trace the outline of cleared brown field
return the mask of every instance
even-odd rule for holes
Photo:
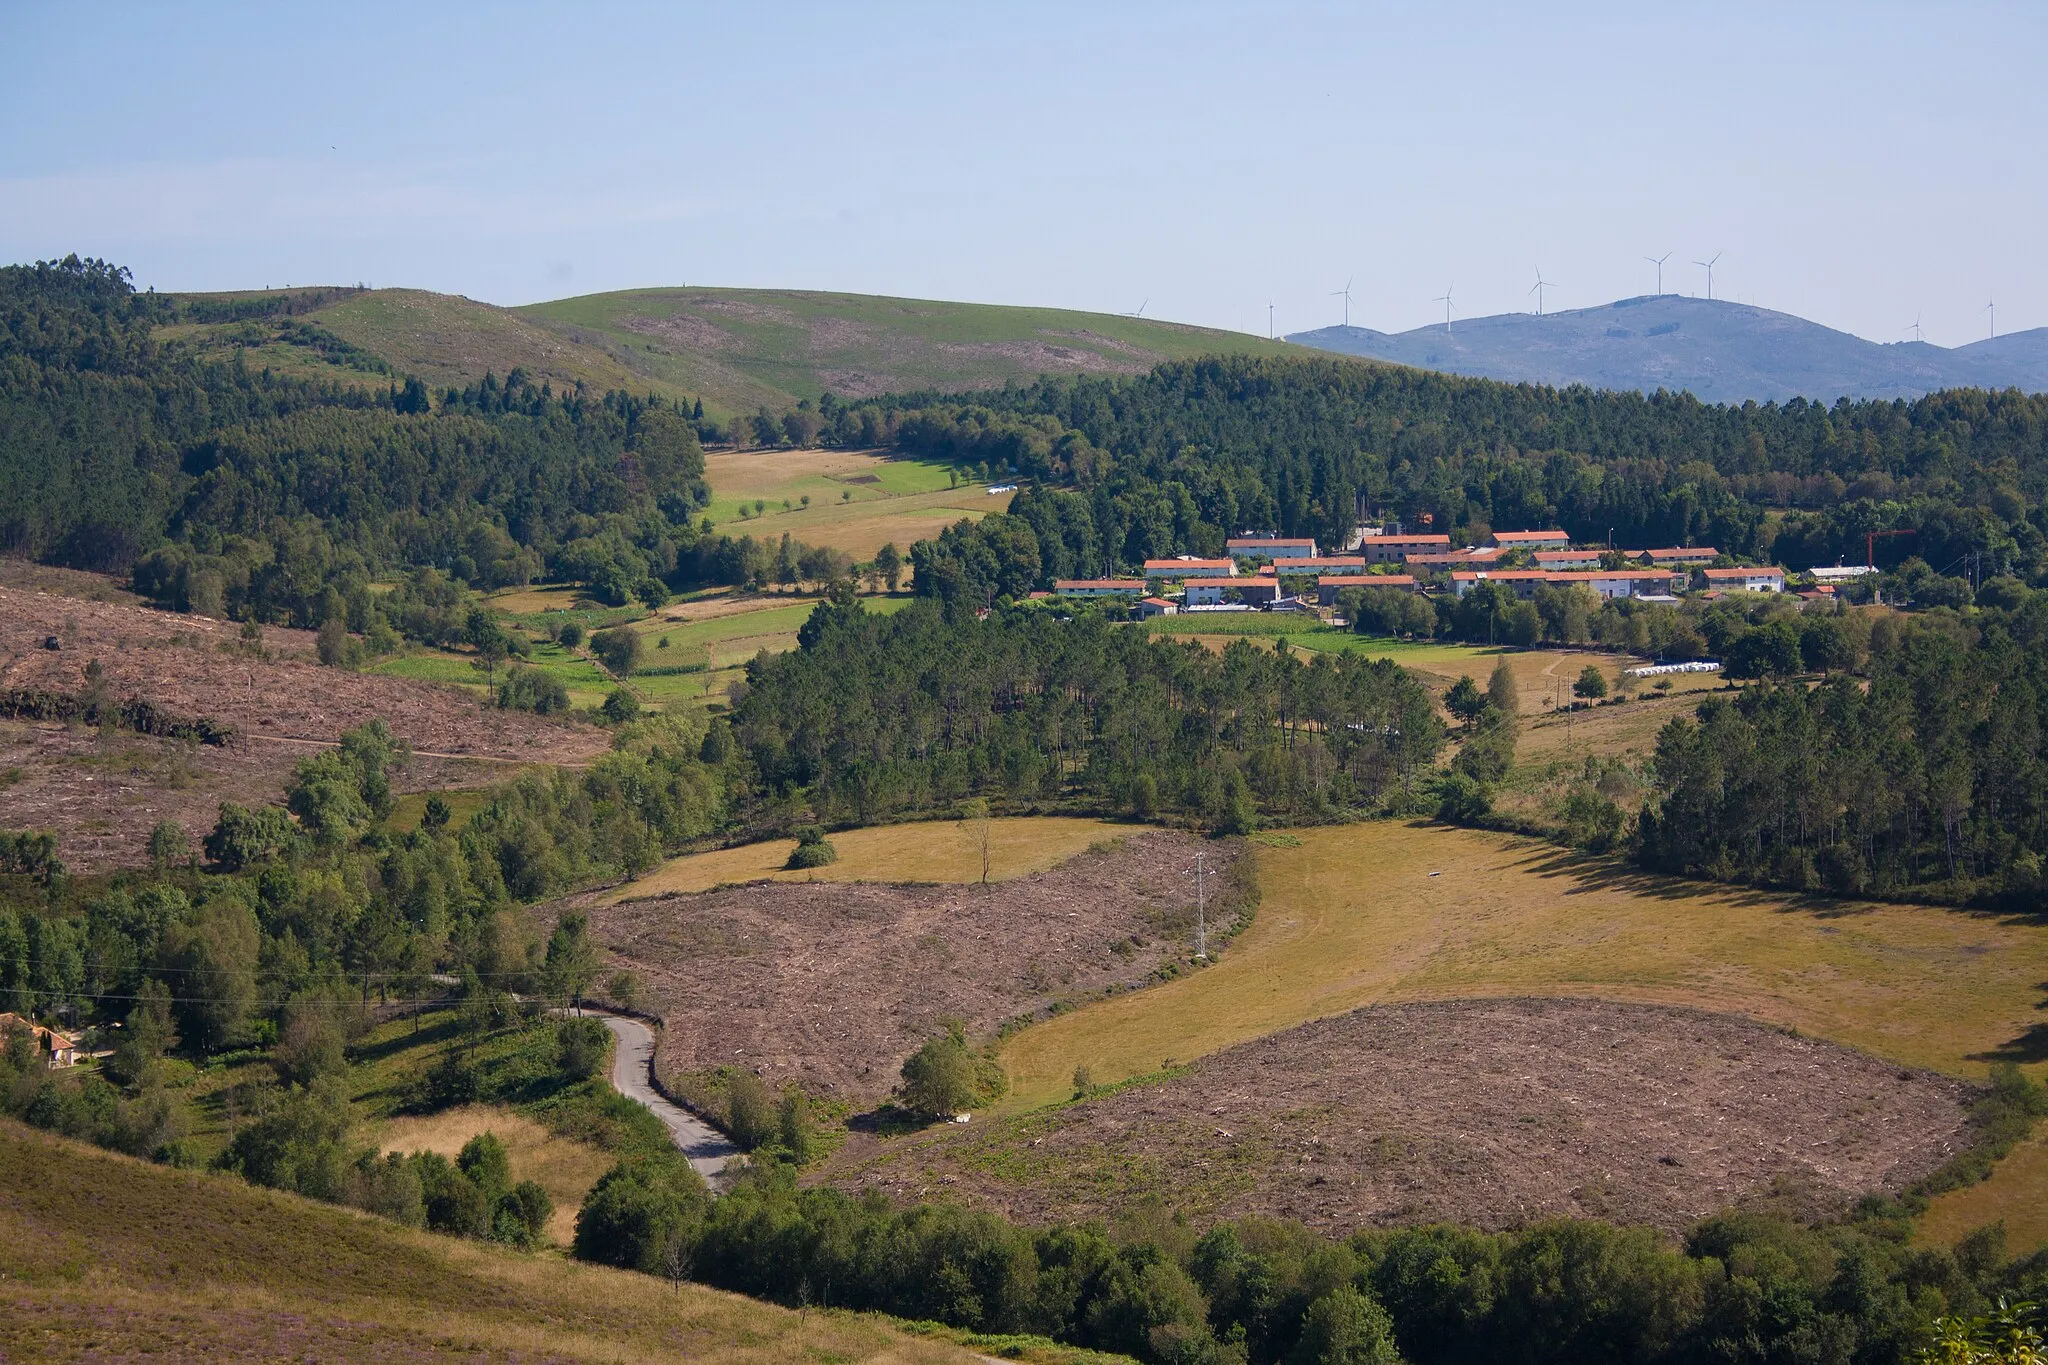
[[[12,1360],[189,1360],[710,1361],[740,1365],[867,1361],[923,1364],[977,1359],[948,1341],[908,1336],[881,1318],[815,1311],[803,1314],[716,1291],[413,1231],[364,1215],[196,1172],[153,1166],[0,1121],[0,1358]]]
[[[774,840],[679,857],[636,880],[600,893],[597,899],[606,904],[662,894],[702,892],[721,885],[764,880],[804,882],[885,881],[899,883],[962,883],[979,881],[982,874],[979,834],[963,821],[934,821],[842,831],[830,836],[839,860],[825,867],[794,871],[783,867],[797,843],[794,839]],[[1000,818],[989,821],[991,877],[1000,881],[1048,869],[1087,850],[1093,843],[1134,834],[1134,826],[1093,819],[1061,817]]]
[[[593,727],[482,707],[471,695],[425,682],[327,669],[314,662],[312,633],[267,626],[260,656],[243,649],[236,623],[158,611],[121,600],[96,600],[0,586],[0,687],[77,693],[87,688],[86,667],[97,660],[111,698],[141,698],[180,718],[210,718],[234,726],[240,738],[225,747],[192,746],[119,732],[97,733],[41,723],[0,722],[0,770],[19,774],[0,786],[0,825],[56,832],[65,863],[78,870],[140,864],[149,829],[169,818],[196,832],[211,827],[219,801],[257,802],[276,799],[293,763],[347,731],[378,717],[422,754],[395,782],[403,791],[475,785],[520,763],[584,762],[605,750],[606,736]]]
[[[870,1103],[894,1088],[903,1058],[955,1019],[978,1041],[1004,1023],[1107,990],[1135,988],[1189,953],[1194,927],[1194,859],[1202,848],[1217,889],[1236,850],[1175,832],[1149,831],[1044,871],[993,884],[762,883],[613,903],[587,899],[593,930],[617,966],[635,970],[666,1019],[657,1059],[665,1075],[686,1074],[728,1064],[756,1069],[774,1085],[795,1079],[814,1092]]]
[[[948,1127],[883,1154],[859,1145],[841,1154],[830,1179],[903,1197],[937,1187],[1029,1222],[1114,1216],[1148,1198],[1195,1221],[1252,1215],[1297,1219],[1338,1236],[1372,1225],[1448,1222],[1499,1229],[1549,1217],[1598,1217],[1650,1224],[1675,1234],[1715,1210],[1765,1197],[1777,1208],[1810,1216],[1839,1212],[1866,1192],[1901,1190],[1966,1144],[1968,1087],[1954,1080],[1736,1017],[1693,1010],[1583,1000],[1521,998],[1379,1006],[1320,1020],[1216,1053],[1163,1081],[966,1130]]]

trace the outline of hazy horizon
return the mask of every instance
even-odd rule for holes
[[[1349,277],[1352,323],[1394,333],[1439,321],[1448,284],[1463,318],[1524,310],[1540,264],[1550,312],[1652,293],[1652,256],[1669,252],[1664,292],[1697,295],[1716,252],[1715,297],[1794,314],[1880,343],[1909,339],[1917,316],[1930,343],[1951,347],[1984,338],[1994,297],[2000,335],[2048,323],[2048,273],[2034,241],[2048,198],[2033,138],[2048,122],[2048,97],[2028,69],[2048,37],[2048,14],[2016,4],[1979,3],[1929,14],[1904,5],[1728,6],[1685,12],[1580,4],[1536,16],[1488,4],[1430,10],[1040,5],[1027,10],[601,7],[572,14],[516,4],[469,16],[374,4],[318,13],[224,4],[193,15],[122,4],[22,14],[0,63],[0,257],[17,262],[79,250],[133,266],[139,283],[173,291],[362,282],[439,290],[508,305],[626,288],[686,285],[806,289],[1123,312],[1256,334],[1306,331],[1338,323]]]

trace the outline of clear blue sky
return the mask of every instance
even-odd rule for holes
[[[1899,340],[1919,315],[1932,342],[1981,338],[1994,296],[2000,332],[2048,324],[2048,4],[1213,5],[1196,3],[847,5],[40,5],[15,0],[0,44],[0,259],[25,260],[77,250],[132,265],[140,282],[169,290],[362,281],[428,287],[506,304],[632,286],[682,283],[798,287],[1125,311],[1262,333],[1270,300],[1281,332],[1338,321],[1337,289],[1354,276],[1352,321],[1399,330],[1442,316],[1432,299],[1453,282],[1460,317],[1522,308],[1540,263],[1553,309],[1650,291],[1653,256],[1669,251],[1666,290],[1700,292],[1699,260],[1723,251],[1715,293],[1797,313],[1880,340]]]

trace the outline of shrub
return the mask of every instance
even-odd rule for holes
[[[616,688],[609,694],[599,710],[606,721],[616,724],[625,724],[637,718],[641,712],[641,706],[637,698],[623,688]]]
[[[560,644],[565,648],[573,650],[582,644],[585,637],[583,628],[578,622],[570,621],[561,626],[558,637]]]
[[[1453,824],[1472,824],[1489,814],[1491,809],[1490,800],[1483,785],[1467,773],[1460,771],[1448,775],[1441,784],[1437,815],[1440,820]]]
[[[543,715],[559,714],[569,709],[570,701],[565,685],[554,674],[537,668],[513,667],[499,689],[497,701],[500,709],[516,709]]]
[[[808,825],[797,829],[798,844],[790,855],[785,865],[788,869],[804,869],[821,867],[834,863],[837,857],[836,849],[827,838],[822,827],[815,825]]]
[[[602,1176],[586,1198],[577,1218],[572,1250],[579,1259],[652,1273],[663,1271],[664,1253],[686,1239],[702,1219],[705,1201],[704,1184],[679,1154],[623,1160]]]
[[[900,1093],[906,1105],[915,1112],[930,1117],[946,1117],[966,1110],[977,1098],[977,1069],[960,1030],[955,1028],[929,1040],[903,1064]]]
[[[609,1031],[600,1020],[592,1018],[574,1018],[560,1021],[557,1026],[556,1051],[559,1064],[565,1076],[574,1081],[586,1080],[598,1074],[603,1064],[609,1040]]]
[[[775,1103],[762,1079],[752,1071],[741,1069],[733,1072],[729,1080],[727,1092],[728,1130],[734,1142],[750,1151],[777,1136],[778,1120]]]

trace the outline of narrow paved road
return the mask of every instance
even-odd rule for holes
[[[612,1080],[619,1092],[649,1108],[668,1128],[678,1148],[683,1151],[693,1168],[716,1189],[727,1159],[738,1154],[739,1149],[713,1127],[663,1097],[652,1085],[652,1068],[655,1037],[652,1029],[636,1019],[607,1014],[600,1016],[617,1041]]]

